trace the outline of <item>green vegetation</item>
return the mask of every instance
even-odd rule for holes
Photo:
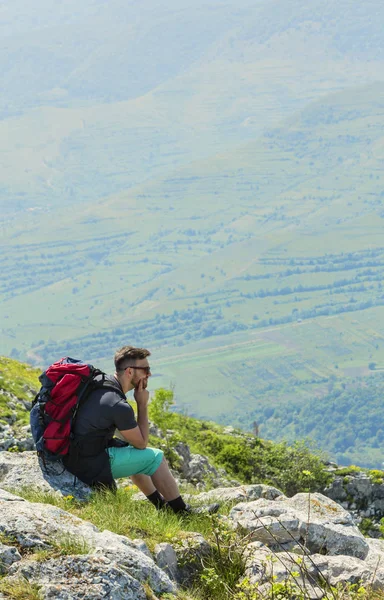
[[[164,441],[153,437],[151,443],[162,446],[172,465],[173,457],[172,448],[179,440],[188,443],[192,451],[206,455],[214,465],[225,468],[229,475],[245,483],[264,483],[276,486],[290,496],[300,491],[321,491],[333,477],[324,469],[324,455],[308,444],[297,442],[291,446],[286,443],[275,443],[259,439],[255,436],[237,430],[230,435],[223,433],[223,428],[216,424],[187,417],[170,411],[173,400],[173,392],[161,389],[156,391],[149,408],[150,418],[165,431],[170,430],[175,432]]]
[[[33,368],[29,365],[4,357],[0,357],[0,390],[12,393],[20,399],[29,401],[31,392],[36,392],[40,385],[38,381],[38,377],[41,373],[40,369]]]
[[[13,600],[41,600],[41,596],[39,592],[40,587],[36,584],[30,582],[25,579],[18,579],[20,580],[4,581],[0,580],[0,591],[4,596],[6,598]]]
[[[310,398],[302,408],[287,406],[277,407],[270,417],[270,423],[279,428],[291,431],[290,437],[300,439],[308,436],[318,443],[321,439],[324,447],[328,448],[330,455],[334,456],[339,464],[347,465],[358,461],[363,457],[374,466],[381,467],[383,463],[382,447],[384,440],[382,425],[384,418],[384,410],[382,400],[384,385],[384,374],[380,372],[369,378],[363,379],[355,379],[342,386],[334,385],[332,391],[320,398]],[[371,479],[379,483],[383,481],[384,471],[376,470],[370,472]],[[347,474],[352,471],[354,467],[347,467],[346,471],[339,471],[339,474]]]
[[[30,403],[39,386],[38,378],[40,371],[30,366],[5,357],[0,357],[0,423],[15,422],[15,427],[17,428],[29,422],[29,414],[26,410],[26,406]],[[11,451],[19,451],[15,446]]]

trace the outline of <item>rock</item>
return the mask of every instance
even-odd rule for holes
[[[307,539],[306,544],[312,553],[323,553],[331,555],[336,555],[340,554],[357,557],[364,560],[368,553],[368,545],[358,528],[353,526],[347,527],[331,523],[310,523],[309,526],[302,524],[300,530],[303,539]]]
[[[188,444],[187,444],[183,442],[177,442],[174,447],[174,449],[177,454],[181,460],[183,465],[186,463],[188,464],[191,459],[191,453]]]
[[[101,532],[92,524],[82,520],[59,508],[46,504],[32,503],[25,501],[19,501],[16,496],[12,502],[9,498],[0,501],[0,529],[6,537],[17,540],[21,555],[23,550],[36,548],[49,549],[51,540],[59,540],[65,537],[72,536],[77,540],[83,540],[93,556],[105,559],[115,563],[132,577],[143,583],[148,581],[155,592],[174,592],[175,586],[164,572],[159,569],[152,559],[138,549],[133,541],[124,536],[116,534],[106,530]]]
[[[21,502],[26,501],[23,498],[9,492],[1,488],[0,489],[0,502],[3,501],[3,502],[8,501],[10,502],[15,501],[19,501]]]
[[[324,520],[332,523],[339,524],[354,525],[354,521],[350,513],[342,508],[340,505],[321,494],[317,493],[307,494],[309,493],[299,493],[290,498],[285,498],[281,496],[277,499],[277,503],[282,503],[286,506],[302,512],[306,515],[308,520]]]
[[[153,423],[150,422],[149,425],[149,432],[150,434],[159,438],[164,438],[162,430]]]
[[[342,555],[336,556],[326,556],[318,554],[313,554],[309,557],[304,557],[305,571],[315,579],[319,581],[326,581],[328,585],[335,586],[339,583],[348,583],[353,584],[361,582],[364,584],[372,581],[372,572],[365,562],[355,557]]]
[[[177,557],[176,553],[174,549],[170,544],[166,543],[161,543],[156,545],[154,550],[155,560],[157,564],[161,569],[165,571],[172,580],[177,581],[179,577],[178,576],[178,572]]]
[[[300,558],[296,555],[285,553],[272,554],[268,548],[256,542],[248,545],[245,563],[245,577],[251,585],[257,586],[261,598],[268,596],[272,587],[272,583],[286,583],[288,594],[291,586],[297,587],[300,591],[305,589],[306,593],[305,597],[309,600],[316,600],[323,597],[324,593],[315,578],[307,577],[300,567]],[[292,573],[297,573],[297,576],[292,576]],[[292,598],[294,595],[292,590]]]
[[[191,482],[195,484],[205,484],[207,478],[214,486],[222,485],[222,483],[228,481],[225,471],[221,468],[219,472],[216,468],[211,465],[207,457],[197,454],[191,454],[188,444],[179,441],[175,446],[175,451],[179,457],[181,462],[180,471],[181,471],[181,475],[187,482]]]
[[[328,498],[320,494],[298,494],[292,498],[278,497],[274,502],[262,499],[247,503],[240,503],[231,510],[230,517],[242,528],[252,534],[252,539],[260,541],[274,548],[289,542],[300,542],[305,544],[313,553],[338,554],[353,556],[363,559],[367,556],[369,549],[367,542],[353,522],[351,515],[340,506]]]
[[[230,435],[234,433],[235,432],[235,428],[232,426],[227,426],[223,429],[222,433],[226,435]]]
[[[284,496],[283,493],[274,487],[260,484],[256,484],[252,485],[245,485],[233,487],[218,488],[192,496],[192,495],[187,498],[194,499],[203,504],[215,501],[228,502],[232,502],[242,500],[247,501],[261,498],[265,498],[272,500],[280,496]]]
[[[384,517],[384,483],[377,482],[373,482],[369,475],[364,472],[360,472],[344,476],[336,476],[329,486],[324,490],[324,494],[339,503],[343,503],[346,508],[351,511],[357,516],[361,517],[365,516],[369,518],[373,518],[377,521]]]
[[[0,574],[4,574],[8,569],[9,566],[16,562],[21,560],[21,556],[16,547],[12,546],[6,545],[0,542]]]
[[[203,482],[207,477],[207,476],[213,480],[217,480],[219,477],[217,470],[210,464],[208,459],[202,455],[196,454],[192,454],[191,459],[188,464],[184,466],[183,471],[183,475],[188,481],[197,482]]]
[[[184,587],[193,584],[195,579],[202,569],[201,559],[209,554],[211,550],[210,546],[201,534],[191,532],[186,534],[184,539],[183,539],[173,546],[177,559],[177,563],[178,567],[177,572],[177,581]]]
[[[146,600],[147,596],[141,584],[122,569],[118,567],[116,563],[105,557],[83,555],[79,556],[66,556],[47,560],[43,562],[31,561],[11,567],[10,574],[14,578],[7,576],[8,580],[24,578],[31,583],[36,583],[40,586],[43,600],[74,600],[87,598],[87,600],[98,600],[103,597],[112,600]]]
[[[131,542],[133,546],[142,552],[151,559],[152,559],[152,555],[147,545],[143,540],[139,539],[132,539]]]
[[[46,492],[53,492],[63,496],[71,495],[77,499],[82,500],[88,498],[91,492],[91,488],[77,479],[76,485],[74,485],[74,476],[66,470],[60,462],[47,463],[46,467],[41,460],[37,456],[36,452],[24,452],[20,453],[8,452],[0,452],[0,486],[11,488],[17,490],[26,487],[37,489]]]
[[[324,596],[324,587],[335,586],[340,583],[344,584],[348,583],[353,584],[361,582],[365,584],[372,584],[375,589],[382,589],[380,578],[366,562],[355,557],[342,555],[338,556],[326,556],[318,554],[307,555],[284,552],[273,553],[266,547],[256,542],[249,544],[246,554],[245,569],[245,575],[253,586],[257,584],[261,593],[267,593],[271,588],[272,576],[277,583],[287,583],[287,587],[294,585],[306,593],[306,598],[316,599]]]
[[[365,561],[366,564],[375,575],[375,587],[378,588],[384,589],[384,539],[374,539],[368,538],[367,540],[369,547],[369,551]]]
[[[191,454],[189,447],[187,444],[180,442],[175,445],[175,450],[181,460],[181,466],[180,468],[182,477],[191,482],[202,482],[208,475],[215,479],[218,478],[218,472],[209,462],[207,458],[197,454]]]

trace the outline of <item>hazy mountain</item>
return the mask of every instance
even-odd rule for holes
[[[376,81],[383,72],[383,28],[384,8],[378,0],[364,3],[348,0],[334,4],[275,1],[223,3],[185,1],[167,5],[151,0],[139,3],[113,2],[56,3],[39,0],[32,5],[19,1],[1,8],[0,16],[0,66],[1,70],[0,121],[0,202],[3,212],[29,206],[80,202],[106,196],[171,171],[176,167],[233,147],[255,137],[316,98],[347,87]]]

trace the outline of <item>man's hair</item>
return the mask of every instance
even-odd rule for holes
[[[146,349],[142,348],[138,348],[131,346],[125,346],[120,349],[116,351],[114,357],[114,361],[115,367],[117,371],[122,371],[130,365],[134,365],[137,360],[144,359],[148,357],[151,353]]]

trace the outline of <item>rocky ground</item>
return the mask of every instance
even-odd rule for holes
[[[182,546],[161,542],[151,553],[143,540],[130,538],[107,531],[100,531],[95,526],[51,505],[28,502],[17,494],[17,489],[32,486],[45,490],[54,490],[62,496],[73,492],[73,478],[52,466],[49,473],[44,473],[34,452],[14,453],[0,452],[0,566],[6,582],[19,581],[21,577],[40,586],[42,597],[59,600],[87,598],[134,599],[146,599],[146,584],[157,595],[176,592],[178,587],[187,583],[193,563],[189,567],[188,560],[192,546],[194,555],[209,551],[209,544],[201,535],[191,533]],[[306,590],[307,598],[321,598],[324,594],[322,584],[334,585],[340,582],[362,582],[384,590],[384,541],[364,537],[356,526],[353,516],[339,504],[324,495],[300,493],[289,499],[274,487],[260,485],[248,485],[213,489],[195,496],[195,502],[231,502],[233,507],[226,519],[232,528],[240,532],[247,541],[245,557],[245,575],[251,583],[258,583],[261,591],[267,591],[271,584],[272,572],[276,581],[285,581],[295,571],[295,584]],[[87,551],[81,555],[51,557],[44,561],[34,559],[31,550],[50,548],[53,540],[66,535],[83,540]],[[75,490],[78,498],[85,498],[90,490],[80,482]],[[11,486],[15,493],[6,491]]]
[[[52,505],[28,502],[19,495],[25,487],[84,500],[90,495],[90,488],[78,481],[74,487],[74,478],[57,463],[43,465],[36,456],[28,424],[20,425],[17,420],[18,411],[28,409],[33,393],[25,390],[28,397],[21,400],[9,392],[3,392],[8,412],[0,425],[0,575],[11,587],[21,580],[40,586],[40,598],[60,600],[75,599],[147,599],[150,590],[153,600],[165,593],[176,594],[180,586],[188,586],[196,569],[196,558],[212,551],[209,543],[201,534],[190,532],[181,544],[159,543],[151,552],[144,541],[97,529],[94,525]],[[228,477],[223,469],[217,469],[203,456],[191,453],[187,444],[178,443],[174,449],[179,458],[176,476],[181,483],[191,484],[202,493],[193,496],[195,502],[204,504],[215,501],[232,506],[228,516],[222,518],[230,529],[239,533],[244,543],[245,577],[263,593],[271,589],[271,581],[282,582],[291,579],[308,600],[324,597],[324,586],[359,582],[384,591],[384,540],[363,536],[356,525],[364,518],[377,521],[384,516],[384,482],[364,472],[335,477],[323,494],[297,494],[290,499],[274,487],[262,485],[241,485]],[[84,546],[81,554],[60,556],[51,552],[56,540],[65,536],[81,540]],[[152,434],[162,438],[163,433],[152,426]],[[48,551],[44,558],[36,559],[37,551]],[[206,491],[207,479],[213,489]],[[8,597],[0,592],[0,599]]]

